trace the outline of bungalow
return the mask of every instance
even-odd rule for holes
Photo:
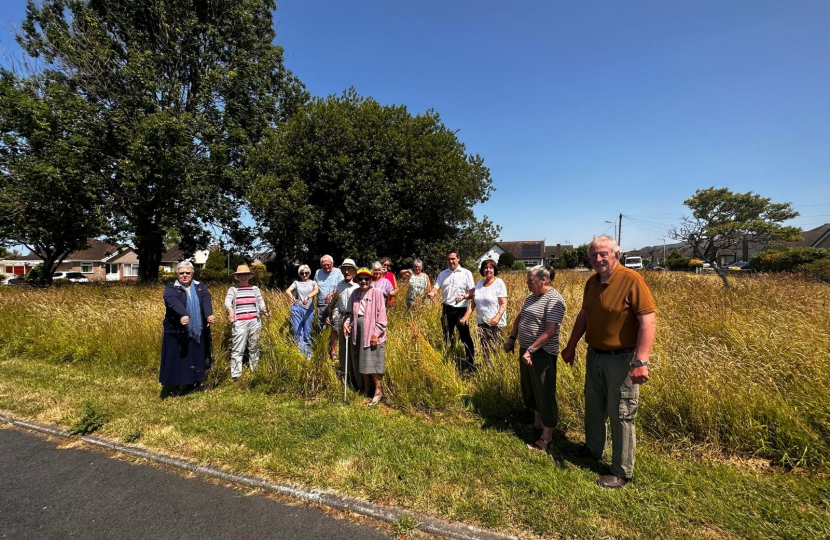
[[[527,268],[542,264],[548,264],[551,259],[561,256],[563,251],[569,249],[573,249],[573,245],[567,245],[557,244],[554,246],[546,246],[544,241],[499,241],[475,260],[478,266],[484,259],[494,259],[497,263],[502,253],[510,253],[516,261],[522,262]]]
[[[90,281],[137,281],[139,262],[135,249],[127,245],[115,246],[97,239],[89,239],[87,248],[71,253],[58,267],[55,271],[66,272],[70,271],[83,273]],[[35,266],[43,262],[37,255],[31,253],[14,260],[0,261],[4,274],[25,275]],[[162,256],[161,269],[166,272],[172,272],[178,262],[185,260],[184,253],[176,245],[170,245]],[[203,267],[207,257],[207,250],[196,253],[191,259],[197,268]]]

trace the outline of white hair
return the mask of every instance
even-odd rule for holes
[[[589,253],[593,248],[597,248],[600,244],[608,244],[609,248],[612,253],[617,253],[620,251],[619,246],[615,240],[615,239],[607,235],[601,235],[594,238],[588,247]]]
[[[311,270],[309,266],[305,264],[302,264],[298,269],[298,275],[299,275],[305,270],[309,272],[310,275],[311,271]]]
[[[383,265],[378,261],[374,261],[371,268],[372,270],[377,269],[383,269]]]
[[[189,267],[193,272],[194,270],[193,263],[192,265],[191,261],[186,260],[178,263],[175,269],[176,273],[178,273],[178,270],[183,267]]]
[[[528,273],[534,275],[538,280],[547,279],[550,283],[550,273],[546,267],[542,265],[537,265],[529,269],[528,268]]]
[[[321,265],[326,259],[327,259],[331,261],[333,265],[334,262],[333,259],[330,255],[323,255],[320,260]]]

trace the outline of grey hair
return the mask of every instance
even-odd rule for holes
[[[175,269],[176,273],[178,273],[178,270],[183,267],[189,267],[193,272],[194,270],[193,264],[189,260],[185,260],[178,263]]]
[[[371,268],[372,270],[377,269],[383,269],[383,265],[378,261],[374,261],[372,264]]]
[[[323,255],[320,260],[321,264],[325,259],[329,259],[332,263],[333,265],[334,261],[333,258],[329,255]]]
[[[600,244],[607,243],[613,254],[614,253],[620,253],[620,248],[615,239],[607,235],[601,235],[594,238],[588,247],[588,251],[590,252],[592,248],[597,248]]]
[[[536,278],[540,280],[545,279],[550,283],[550,273],[546,267],[542,265],[536,265],[528,270],[528,274],[533,274]]]
[[[412,263],[414,267],[415,264],[420,264],[422,268],[423,267],[423,263],[422,260],[418,259],[414,259]]]
[[[299,275],[305,270],[307,270],[309,273],[310,275],[311,271],[311,270],[309,266],[305,264],[302,265],[298,267],[298,275]]]

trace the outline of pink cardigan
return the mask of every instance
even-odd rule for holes
[[[370,348],[370,339],[373,334],[378,337],[378,343],[382,343],[386,341],[387,316],[384,295],[379,289],[370,288],[366,293],[367,297],[367,301],[365,305],[363,327],[363,348]],[[357,325],[354,323],[358,313],[361,295],[361,290],[356,290],[352,295],[352,312],[350,316],[351,336],[354,344],[356,343],[357,333]]]

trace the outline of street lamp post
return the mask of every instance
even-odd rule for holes
[[[616,242],[617,236],[617,226],[616,221],[605,220],[605,223],[608,223],[613,225],[614,227],[614,238]]]

